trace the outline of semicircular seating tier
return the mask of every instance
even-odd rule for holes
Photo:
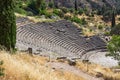
[[[87,37],[82,36],[82,30],[76,27],[72,22],[64,20],[59,20],[61,21],[58,21],[50,23],[31,23],[31,22],[24,25],[19,25],[17,29],[17,40],[16,47],[20,50],[27,50],[28,48],[32,48],[33,50],[33,52],[41,54],[39,53],[46,53],[47,56],[48,55],[53,54],[53,52],[56,57],[60,56],[63,57],[79,58],[83,55],[89,51],[101,49],[105,49],[106,48],[106,44],[101,38],[97,36]],[[24,22],[19,19],[18,21],[19,22]],[[47,53],[51,52],[52,53],[48,54]]]

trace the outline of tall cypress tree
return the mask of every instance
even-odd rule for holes
[[[15,48],[16,38],[16,20],[14,12],[15,4],[15,0],[0,0],[0,45],[4,46],[4,48],[5,46],[7,50],[14,49]]]
[[[75,0],[75,9],[77,12],[78,8],[77,0]]]
[[[113,9],[112,14],[112,18],[111,25],[112,29],[116,24],[115,19],[115,11]]]

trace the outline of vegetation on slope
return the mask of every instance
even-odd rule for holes
[[[102,66],[92,63],[86,62],[80,62],[78,61],[76,65],[76,67],[89,74],[97,77],[101,77],[105,80],[120,80],[120,72],[119,71],[117,72],[118,71],[114,68],[106,68]]]
[[[17,52],[17,54],[12,55],[5,51],[0,51],[0,60],[3,60],[4,62],[5,63],[1,66],[5,68],[4,72],[4,76],[0,77],[1,80],[9,80],[7,79],[12,80],[47,80],[45,79],[54,80],[85,80],[84,78],[77,76],[77,75],[70,72],[62,71],[64,70],[60,71],[62,70],[53,69],[48,65],[47,64],[49,60],[49,58],[40,56],[32,56],[28,54],[20,52]],[[84,72],[97,77],[102,77],[106,80],[119,80],[120,78],[119,76],[120,74],[118,71],[117,73],[112,71],[111,69],[100,66],[96,64],[90,63],[84,63],[79,61],[78,60],[76,64],[75,68],[76,67]],[[53,59],[52,61],[54,61]]]
[[[109,56],[113,56],[116,60],[120,61],[120,36],[118,35],[114,35],[111,40],[108,44],[108,49],[110,53],[106,55]]]
[[[0,77],[0,80],[84,80],[83,78],[76,75],[70,72],[63,71],[57,70],[52,69],[48,64],[47,66],[48,61],[49,61],[47,57],[35,56],[30,56],[30,55],[25,53],[17,52],[17,54],[13,55],[12,55],[5,51],[0,51],[0,60],[3,60],[4,62],[3,66],[5,69],[4,73],[5,73],[4,77]]]
[[[22,14],[23,14],[27,16],[31,16],[36,18],[37,15],[37,18],[40,18],[39,21],[48,19],[52,21],[52,20],[56,20],[63,19],[69,20],[78,24],[79,27],[82,28],[85,35],[90,33],[92,35],[98,34],[102,32],[102,34],[107,33],[109,33],[111,25],[112,15],[113,9],[112,7],[108,7],[107,2],[97,1],[95,0],[96,1],[90,0],[86,2],[89,2],[86,4],[90,3],[92,11],[87,7],[80,7],[80,3],[84,5],[84,4],[86,1],[86,0],[85,1],[85,2],[83,1],[75,0],[75,2],[72,1],[72,3],[75,3],[77,2],[77,4],[74,4],[74,6],[73,8],[69,8],[62,5],[57,5],[57,3],[61,3],[62,1],[62,0],[59,2],[52,0],[49,2],[50,1],[40,0],[17,0],[17,5],[16,12]],[[117,9],[113,12],[115,12],[116,19],[117,25],[120,21],[120,20],[118,20],[120,17],[116,16],[117,12],[118,6]],[[99,4],[101,4],[101,2],[106,5],[103,6],[101,5]],[[75,10],[75,5],[79,9]],[[98,9],[99,8],[101,8],[100,10]],[[95,7],[98,6],[97,8]],[[66,3],[65,5],[67,5]],[[96,4],[93,4],[94,3]],[[89,12],[90,11],[92,12]],[[102,6],[102,8],[101,7]]]

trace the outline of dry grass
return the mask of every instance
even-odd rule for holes
[[[9,53],[4,51],[0,51],[0,60],[3,60],[4,61],[4,65],[3,66],[5,69],[5,76],[0,78],[0,80],[84,80],[83,78],[76,75],[72,73],[58,70],[51,69],[51,67],[45,64],[50,60],[46,57],[36,56],[30,56],[29,54],[23,53],[18,52],[18,53],[14,55],[10,55]],[[120,80],[120,73],[114,73],[111,69],[103,67],[99,65],[95,64],[91,63],[93,64],[88,64],[78,61],[77,60],[77,64],[76,67],[80,69],[85,72],[86,72],[91,75],[96,76],[98,72],[102,73],[103,74],[103,78],[106,80]]]
[[[120,80],[120,72],[116,73],[111,70],[113,69],[107,68],[106,68],[102,66],[92,63],[85,63],[78,61],[77,60],[77,64],[76,67],[89,74],[95,76],[99,73],[102,73],[103,74],[102,78],[103,76],[104,80]]]
[[[0,60],[3,60],[4,61],[4,65],[3,66],[5,69],[4,74],[5,72],[5,76],[0,78],[0,80],[84,80],[84,79],[69,72],[66,72],[58,70],[54,70],[52,69],[48,66],[46,66],[47,61],[48,63],[48,58],[46,57],[35,56],[31,56],[25,53],[22,53],[18,52],[18,53],[14,55],[10,55],[9,53],[4,51],[0,51]]]
[[[86,28],[81,29],[83,30],[83,34],[86,36],[91,36],[95,35],[95,32],[94,31],[90,31],[90,29]]]

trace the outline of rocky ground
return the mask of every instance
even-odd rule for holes
[[[100,51],[92,51],[87,53],[81,58],[86,59],[87,59],[91,62],[102,65],[102,66],[109,67],[118,66],[118,61],[114,60],[113,57],[106,57],[106,54],[109,52],[104,51],[106,52]]]

